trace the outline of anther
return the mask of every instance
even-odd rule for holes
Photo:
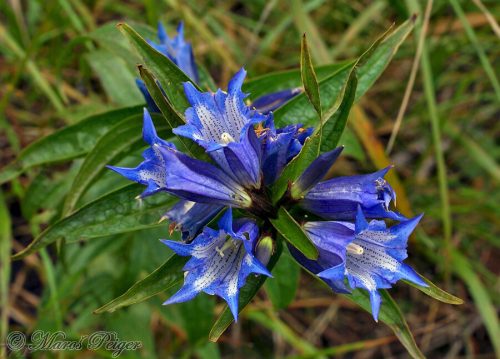
[[[232,142],[235,142],[234,138],[229,134],[229,133],[225,132],[221,134],[220,138],[222,143],[224,144],[228,144]]]
[[[352,243],[349,243],[346,248],[348,253],[356,255],[360,255],[364,253],[364,249],[360,246],[356,244]]]

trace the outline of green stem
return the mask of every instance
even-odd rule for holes
[[[449,263],[451,250],[452,222],[449,198],[448,184],[444,154],[441,141],[441,134],[440,121],[438,116],[432,72],[428,50],[425,41],[424,43],[421,60],[421,64],[425,97],[428,105],[429,117],[431,124],[432,139],[434,145],[437,167],[439,188],[442,211],[442,217],[444,237],[445,274],[449,274]]]

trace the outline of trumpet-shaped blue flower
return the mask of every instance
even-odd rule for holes
[[[190,78],[197,83],[199,79],[197,67],[195,62],[191,44],[184,40],[184,27],[183,22],[180,22],[177,27],[177,34],[172,38],[169,37],[163,25],[159,21],[158,26],[158,43],[153,41],[148,41],[150,45],[158,51],[166,56],[174,63]]]
[[[349,294],[350,290],[345,283],[346,278],[350,288],[361,288],[369,291],[373,317],[377,321],[381,302],[381,297],[377,289],[389,288],[400,279],[405,279],[422,286],[428,286],[413,269],[403,262],[407,257],[407,244],[408,238],[423,215],[402,222],[389,228],[388,229],[384,221],[374,220],[368,223],[360,207],[358,207],[355,224],[348,222],[334,222],[330,221],[318,222],[309,222],[304,225],[304,229],[319,251],[319,258],[315,261],[309,260],[295,250],[292,252],[296,259],[332,287],[335,291]]]
[[[187,124],[174,129],[175,134],[189,138],[205,148],[210,155],[225,172],[235,180],[246,187],[260,187],[261,181],[261,144],[257,138],[253,125],[263,121],[266,117],[249,108],[244,102],[245,94],[240,90],[247,72],[242,68],[229,82],[227,94],[220,89],[215,93],[201,93],[190,83],[185,83],[184,87],[187,98],[192,107],[188,108],[186,112],[186,118]]]
[[[166,219],[170,221],[170,232],[177,230],[181,232],[183,240],[190,241],[199,233],[201,229],[215,217],[223,208],[223,206],[203,203],[199,203],[186,200],[181,200],[163,215],[162,220]]]
[[[255,222],[249,219],[239,219],[233,223],[231,208],[228,209],[218,223],[219,231],[206,227],[203,231],[192,243],[186,244],[169,240],[161,240],[178,255],[191,257],[184,267],[185,273],[184,286],[163,304],[169,304],[183,302],[193,298],[202,291],[211,295],[217,295],[226,301],[235,319],[238,317],[238,304],[239,290],[245,283],[247,278],[251,273],[271,276],[270,272],[255,256],[255,247],[259,234],[259,230]]]
[[[300,152],[305,141],[313,132],[313,128],[303,128],[301,124],[290,125],[276,129],[271,113],[264,124],[264,128],[260,137],[264,143],[263,148],[263,159],[262,170],[264,174],[265,184],[269,185],[275,182],[280,175],[285,166]]]
[[[174,149],[168,148],[159,148],[165,164],[163,171],[167,191],[180,197],[191,201],[219,205],[225,205],[244,208],[250,206],[252,202],[250,196],[243,186],[234,180],[220,169],[209,163],[196,159],[190,157]]]
[[[319,183],[312,188],[299,203],[301,207],[325,219],[340,220],[350,220],[354,219],[356,215],[357,207],[360,206],[367,217],[372,218],[388,218],[398,220],[404,220],[407,218],[394,211],[388,209],[391,202],[396,200],[396,195],[393,189],[387,182],[384,177],[391,167],[388,167],[384,169],[368,175],[363,175],[339,177],[324,181]]]
[[[146,190],[140,196],[145,197],[162,190],[166,190],[166,180],[165,171],[166,163],[160,149],[167,149],[176,150],[174,145],[158,137],[157,133],[150,115],[148,111],[144,108],[143,121],[143,140],[151,146],[143,152],[144,161],[140,165],[135,168],[127,168],[110,166],[106,166],[130,180],[147,186]]]
[[[159,52],[167,57],[176,65],[192,80],[196,83],[199,82],[199,78],[197,66],[195,62],[191,44],[187,43],[184,39],[184,27],[183,22],[179,22],[177,29],[177,35],[172,38],[170,38],[161,22],[158,22],[158,32],[157,34],[159,42],[148,40],[148,43]],[[143,95],[149,110],[152,112],[160,112],[160,111],[146,87],[145,83],[140,79],[136,79],[136,84]]]
[[[294,97],[302,92],[302,88],[295,88],[291,89],[287,89],[280,91],[270,93],[262,96],[258,98],[253,101],[252,105],[258,112],[266,114],[271,112],[275,110],[283,105]]]

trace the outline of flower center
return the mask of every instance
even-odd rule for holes
[[[224,251],[228,249],[229,248],[236,247],[235,241],[228,235],[226,237],[226,241],[222,247],[221,248],[217,247],[215,249],[218,254],[223,258],[224,256]]]
[[[225,132],[220,135],[221,142],[224,144],[228,144],[232,142],[235,142],[234,138],[229,134],[230,133]]]
[[[349,254],[360,255],[364,253],[364,249],[360,246],[356,244],[352,243],[349,243],[347,246],[347,251]]]

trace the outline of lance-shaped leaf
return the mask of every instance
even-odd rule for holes
[[[167,261],[146,277],[136,283],[124,293],[103,306],[94,311],[95,314],[100,314],[106,312],[113,312],[117,309],[139,303],[152,297],[182,282],[184,275],[182,269],[188,258],[183,257],[173,254]]]
[[[183,83],[191,81],[188,76],[173,63],[170,59],[159,52],[149,45],[146,40],[139,35],[136,31],[126,24],[122,23],[118,25],[118,27],[137,51],[143,60],[146,67],[153,73],[160,83],[174,109],[181,114],[190,106],[184,94]],[[199,89],[197,84],[192,85]]]
[[[417,284],[410,281],[404,280],[402,281],[414,287],[433,298],[438,300],[444,303],[456,305],[460,305],[463,304],[463,300],[443,290],[438,287],[428,279],[419,274],[420,278],[429,286],[427,287],[421,286]]]
[[[316,259],[318,256],[318,251],[316,247],[303,230],[302,228],[284,207],[280,207],[277,214],[278,215],[276,219],[270,219],[271,223],[279,233],[286,240],[309,259]]]
[[[315,72],[314,71],[307,41],[306,34],[303,34],[301,45],[301,55],[300,64],[302,84],[303,84],[306,95],[316,111],[320,120],[322,120],[322,112],[320,96],[318,84]]]
[[[239,314],[243,310],[254,297],[265,282],[268,277],[259,275],[259,276],[248,277],[246,285],[240,289],[238,305]],[[234,320],[234,317],[226,303],[225,307],[217,319],[212,328],[209,335],[209,340],[215,342],[216,342]],[[282,252],[282,246],[281,241],[276,241],[276,249],[266,267],[271,271],[278,260]]]
[[[350,111],[354,101],[358,82],[355,68],[353,68],[342,91],[342,100],[337,111],[330,116],[323,126],[321,133],[321,137],[320,152],[324,152],[329,151],[336,147],[341,138],[346,126]]]
[[[84,155],[90,151],[96,144],[99,138],[124,118],[142,113],[142,107],[130,107],[107,112],[89,117],[81,121],[74,125],[68,126],[49,135],[31,144],[21,151],[17,159],[0,173],[0,184],[10,180],[26,170],[32,167],[39,165],[59,162],[73,159]]]
[[[288,70],[272,72],[258,77],[253,77],[244,83],[242,87],[242,91],[249,94],[248,98],[252,101],[264,95],[274,92],[295,88],[302,86],[302,82],[300,68]],[[315,67],[315,72],[318,80],[321,81],[346,68],[350,68],[353,62],[352,60],[344,61],[343,62],[319,66]]]
[[[172,105],[169,101],[165,96],[164,91],[160,86],[158,82],[150,71],[142,65],[138,65],[139,74],[144,82],[149,93],[160,110],[166,121],[168,125],[171,129],[185,124],[185,121],[182,114],[181,114],[174,109]]]
[[[364,56],[363,62],[358,64],[357,71],[358,79],[355,100],[359,99],[370,88],[383,72],[391,60],[393,56],[401,44],[411,31],[414,25],[414,17],[402,24],[390,34],[384,34],[385,37],[374,46],[370,47],[371,51]],[[275,124],[280,127],[292,123],[300,122],[307,126],[313,126],[316,121],[316,111],[310,107],[305,93],[297,96],[286,104],[274,112]],[[352,68],[351,63],[333,74],[319,82],[319,89],[323,113],[334,104],[337,97],[342,90],[343,86],[351,71]]]
[[[96,144],[92,151],[88,154],[74,180],[66,198],[63,211],[63,214],[68,214],[72,212],[77,204],[79,199],[83,196],[88,188],[99,178],[106,166],[117,161],[129,153],[144,146],[144,142],[141,136],[142,122],[142,115],[135,115],[126,118],[119,122],[104,135],[100,139]],[[171,135],[170,131],[167,132],[167,126],[163,125],[156,126],[158,131],[167,136]],[[159,115],[153,114],[152,116],[158,124],[162,122]]]
[[[65,239],[68,243],[149,228],[160,226],[158,220],[168,206],[174,203],[176,199],[165,194],[152,196],[140,202],[135,199],[143,190],[143,186],[136,184],[132,184],[108,194],[84,206],[69,216],[57,222],[45,230],[26,248],[12,257],[16,260],[20,259],[43,248],[59,239]]]

